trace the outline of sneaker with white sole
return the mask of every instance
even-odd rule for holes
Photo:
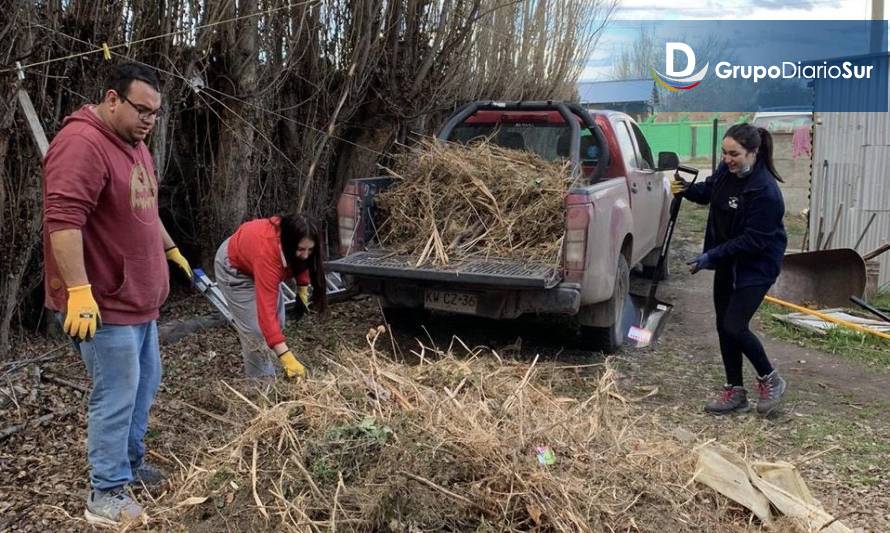
[[[143,515],[143,507],[131,497],[124,487],[118,487],[105,491],[93,489],[87,499],[85,513],[86,521],[92,524],[114,526],[137,520]]]

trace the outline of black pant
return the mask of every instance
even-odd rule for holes
[[[727,384],[735,386],[743,386],[742,374],[743,354],[749,359],[760,377],[772,373],[773,368],[758,337],[749,329],[749,323],[771,285],[752,286],[740,288],[733,288],[733,277],[732,268],[720,267],[715,272],[713,294],[716,313],[716,320],[721,352],[726,374]]]

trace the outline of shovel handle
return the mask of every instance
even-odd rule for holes
[[[890,316],[885,314],[875,307],[869,304],[863,300],[855,296],[850,296],[850,301],[868,311],[878,317],[882,320],[886,322],[890,323]]]
[[[890,242],[889,242],[870,252],[863,256],[863,260],[867,261],[875,258],[879,256],[890,249]]]
[[[658,260],[655,269],[655,275],[653,281],[650,286],[648,296],[650,303],[654,300],[658,285],[658,277],[663,271],[664,265],[679,213],[682,200],[682,196],[675,196],[671,201],[669,212],[669,218],[665,237],[661,247]],[[699,174],[699,170],[695,168],[684,165],[679,165],[675,172],[675,178],[679,177],[681,171],[694,175],[690,185],[695,183]]]
[[[828,322],[834,323],[862,333],[873,335],[886,340],[890,340],[890,335],[882,332],[864,327],[857,324],[816,311],[770,296],[765,296],[764,300],[768,302],[788,308],[798,312],[814,316]]]

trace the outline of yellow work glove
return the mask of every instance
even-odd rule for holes
[[[96,331],[101,325],[101,319],[98,306],[91,292],[91,284],[68,288],[68,297],[67,308],[63,328],[66,334],[81,341],[90,341],[94,336]]]
[[[671,191],[674,196],[680,195],[685,192],[689,185],[688,182],[676,176],[671,183]]]
[[[309,290],[308,286],[298,286],[298,295],[304,306],[308,311],[309,307]]]
[[[289,349],[278,356],[281,363],[284,369],[285,374],[287,378],[305,378],[306,372],[304,365],[298,360]]]
[[[165,250],[166,258],[178,266],[185,274],[190,281],[194,277],[193,272],[187,260],[179,251],[177,245]]]

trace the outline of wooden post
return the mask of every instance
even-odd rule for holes
[[[48,149],[48,142],[44,131],[36,113],[29,95],[21,84],[24,79],[24,72],[19,62],[16,62],[20,86],[17,91],[17,95],[21,111],[24,115],[27,122],[34,141],[40,151],[42,158],[45,157]]]
[[[881,40],[888,38],[879,28],[872,28],[870,39],[870,47],[868,53],[877,54],[882,48]],[[884,20],[884,0],[872,0],[871,5],[871,20],[876,21]]]

